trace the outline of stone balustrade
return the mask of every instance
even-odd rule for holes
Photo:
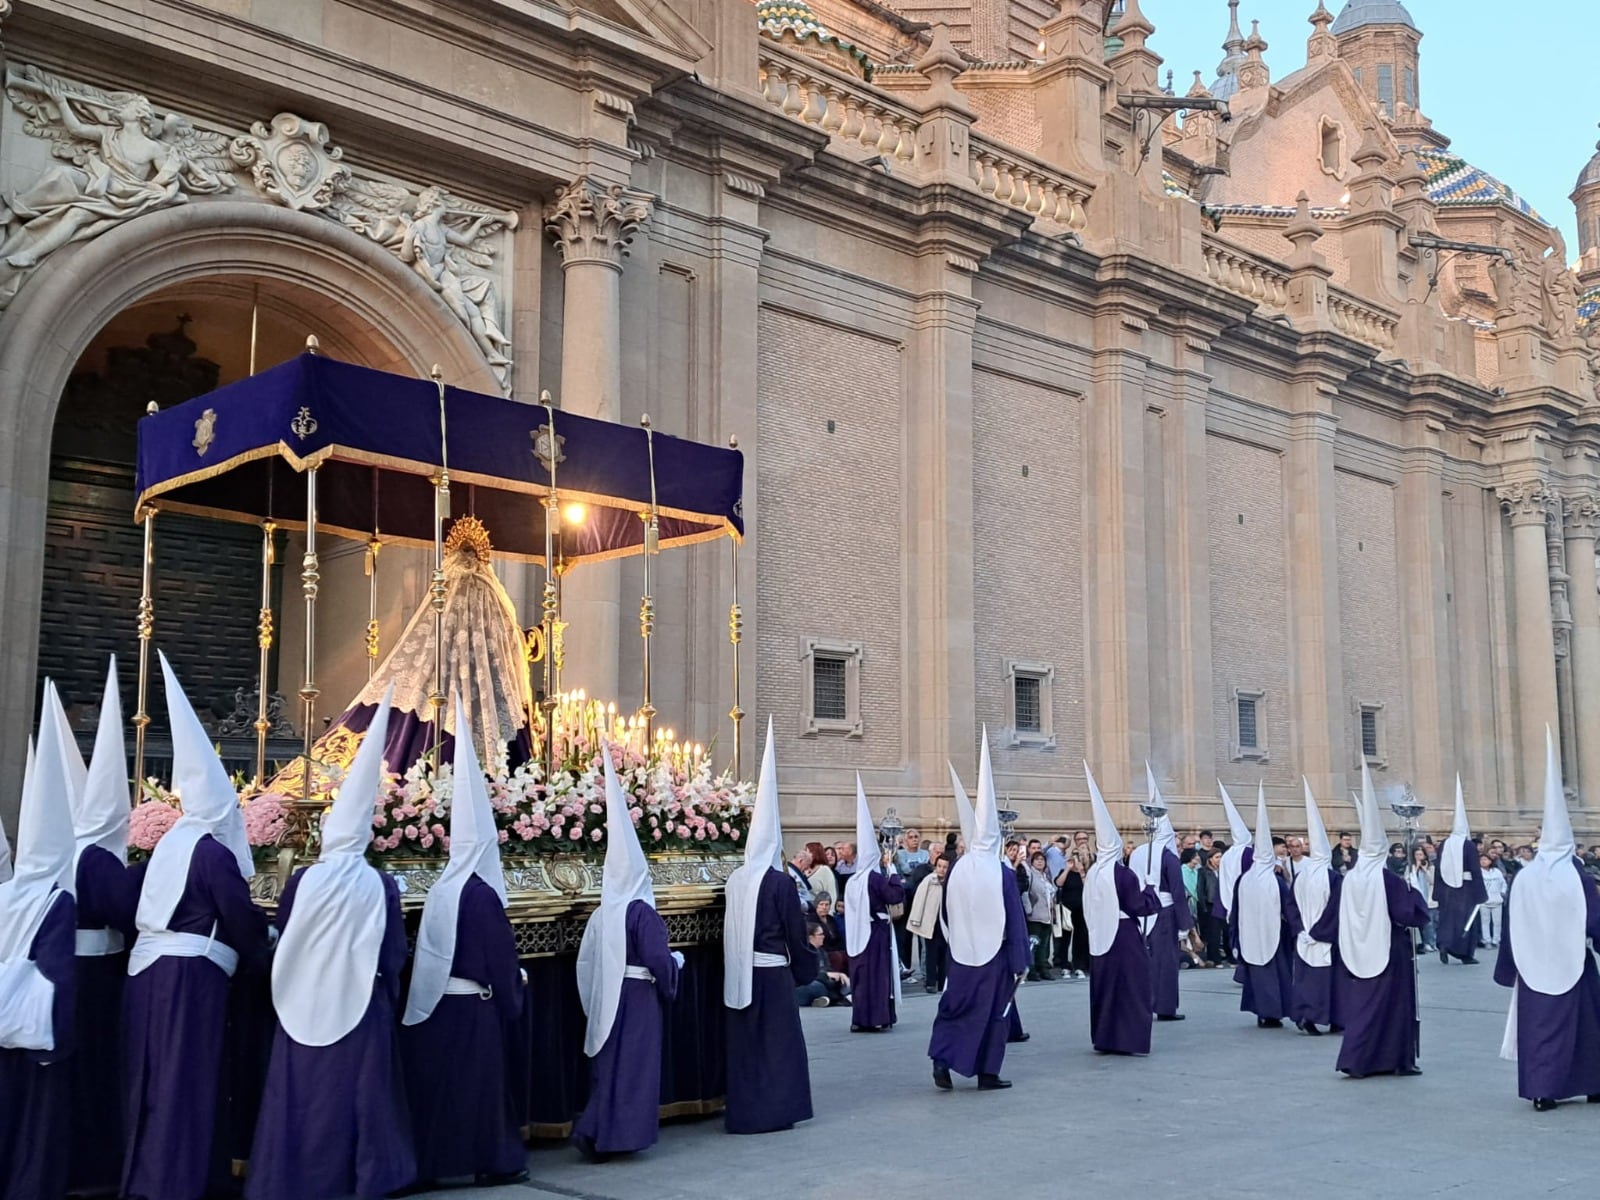
[[[1082,232],[1087,226],[1086,205],[1090,195],[1089,187],[1067,176],[1059,170],[1026,155],[973,136],[970,140],[969,161],[972,180],[981,193],[1075,232]]]
[[[1394,347],[1398,318],[1392,314],[1348,293],[1329,288],[1328,308],[1331,321],[1338,331],[1353,339],[1384,350]]]
[[[1212,237],[1205,237],[1202,250],[1206,278],[1223,289],[1258,303],[1263,308],[1276,313],[1284,308],[1289,274],[1285,268],[1267,259]]]
[[[836,147],[857,158],[878,155],[893,163],[912,165],[916,163],[916,133],[920,118],[915,112],[872,91],[868,85],[813,62],[792,58],[763,46],[760,58],[760,77],[763,96],[770,105],[793,118],[830,134]]]

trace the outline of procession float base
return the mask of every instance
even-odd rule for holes
[[[565,1139],[588,1096],[588,1061],[583,1051],[586,1023],[576,985],[576,957],[588,916],[599,906],[602,863],[576,854],[559,854],[540,859],[505,859],[504,867],[509,893],[509,913],[520,957],[529,980],[520,1044],[513,1048],[512,1078],[526,1090],[519,1098],[526,1138]],[[742,857],[672,853],[650,856],[657,908],[666,922],[672,947],[685,956],[677,998],[665,1011],[660,1107],[661,1119],[707,1116],[722,1111],[725,1088],[725,1044],[722,937],[724,884]],[[409,933],[414,938],[426,894],[443,869],[443,860],[383,863],[399,884]],[[269,908],[275,904],[288,870],[260,871],[251,883],[257,900]],[[270,1032],[260,1048],[258,1069],[264,1074]],[[260,1094],[245,1085],[237,1095]],[[270,1014],[270,996],[258,1000]]]

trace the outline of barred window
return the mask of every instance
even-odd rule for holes
[[[1258,748],[1257,716],[1256,699],[1242,697],[1238,699],[1238,715],[1239,744],[1242,749],[1254,750]]]
[[[1041,679],[1037,676],[1019,675],[1014,678],[1015,727],[1019,733],[1038,733],[1042,731]]]
[[[1367,759],[1373,759],[1379,757],[1378,724],[1378,715],[1376,711],[1371,709],[1365,709],[1360,713],[1362,753]]]
[[[1251,762],[1264,763],[1269,761],[1268,730],[1266,703],[1266,693],[1260,688],[1234,687],[1231,691],[1231,760],[1237,762]]]
[[[819,654],[813,658],[813,712],[816,719],[832,721],[846,721],[849,715],[846,676],[846,658]]]
[[[840,736],[857,739],[864,735],[861,707],[861,667],[863,648],[860,643],[829,638],[809,638],[801,646],[801,736]]]

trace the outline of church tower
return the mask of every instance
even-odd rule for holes
[[[1401,0],[1348,0],[1330,28],[1337,41],[1339,56],[1347,62],[1366,96],[1392,120],[1408,125],[1419,106],[1418,64],[1421,35]]]

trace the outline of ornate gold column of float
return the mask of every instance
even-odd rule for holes
[[[1520,722],[1521,795],[1533,797],[1541,785],[1545,729],[1559,730],[1553,620],[1551,613],[1546,525],[1547,514],[1554,497],[1542,479],[1530,479],[1502,486],[1496,494],[1511,521],[1515,651],[1514,676]]]
[[[629,242],[651,213],[651,196],[582,175],[560,191],[545,212],[546,226],[562,258],[565,284],[562,318],[562,368],[557,403],[562,410],[612,421],[621,419],[621,352],[620,277]],[[563,619],[568,623],[563,686],[605,699],[617,696],[621,617],[620,570],[614,561],[584,565],[562,580]]]
[[[1600,529],[1600,495],[1590,491],[1566,496],[1564,515],[1564,531],[1572,624],[1571,654],[1573,662],[1578,785],[1581,801],[1588,806],[1600,803],[1600,595],[1596,572],[1596,536]]]

